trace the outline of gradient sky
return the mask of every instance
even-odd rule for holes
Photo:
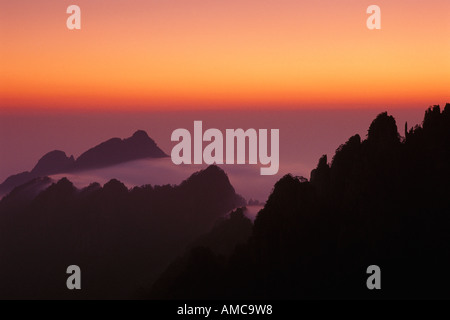
[[[46,108],[104,110],[118,109],[131,110],[218,108],[333,108],[389,105],[396,107],[421,107],[450,101],[450,0],[403,0],[393,1],[329,0],[315,1],[285,0],[244,0],[234,1],[212,0],[40,0],[0,0],[0,106],[3,111]],[[82,31],[69,31],[66,27],[66,8],[71,4],[80,5],[82,12]],[[371,31],[366,28],[366,8],[372,4],[380,5],[382,12],[382,30]]]

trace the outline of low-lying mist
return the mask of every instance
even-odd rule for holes
[[[134,161],[106,168],[67,174],[60,174],[51,176],[52,179],[57,180],[66,177],[78,188],[83,188],[94,182],[103,184],[112,179],[116,179],[122,182],[129,188],[145,185],[177,185],[186,179],[195,172],[206,168],[207,165],[174,165],[169,157],[161,159],[149,159]],[[281,166],[279,173],[273,176],[261,176],[259,170],[259,166],[249,165],[219,165],[228,175],[231,183],[238,193],[248,200],[253,199],[261,202],[265,202],[270,193],[275,182],[286,173],[297,172],[307,170],[300,165]]]

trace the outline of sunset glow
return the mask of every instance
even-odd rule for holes
[[[366,7],[372,3],[361,1],[322,1],[319,6],[315,1],[284,0],[198,1],[89,0],[69,1],[2,1],[0,13],[0,108],[5,109],[51,108],[68,109],[173,109],[256,108],[356,107],[365,105],[420,106],[450,101],[450,2],[446,0],[416,1],[377,1],[382,13],[382,30],[366,29]],[[72,32],[66,28],[66,7],[74,2],[82,9],[82,30]]]

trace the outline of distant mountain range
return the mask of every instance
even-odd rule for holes
[[[138,130],[128,139],[113,138],[102,143],[86,151],[75,160],[73,156],[68,157],[65,152],[57,150],[49,152],[42,157],[31,171],[24,172],[8,177],[0,186],[0,194],[6,194],[16,187],[29,182],[34,179],[60,173],[67,173],[92,169],[97,169],[135,160],[149,158],[162,158],[167,156],[148,135],[145,131]]]

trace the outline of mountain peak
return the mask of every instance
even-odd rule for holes
[[[142,130],[137,130],[132,136],[132,138],[143,138],[150,139],[150,138],[147,133],[146,131]]]
[[[225,171],[216,165],[211,165],[206,168],[195,173],[188,178],[185,182],[186,183],[190,183],[195,182],[201,180],[205,180],[218,181],[225,182],[225,184],[230,185],[229,179]]]
[[[44,155],[38,162],[31,172],[38,175],[48,175],[61,172],[71,168],[75,161],[72,155],[70,158],[62,151],[58,150],[54,150]]]
[[[245,205],[245,200],[240,196],[235,193],[235,190],[230,181],[227,174],[221,168],[216,165],[211,165],[207,167],[207,168],[193,174],[186,180],[181,183],[180,187],[185,188],[190,188],[204,195],[208,195],[209,199],[215,199],[220,202],[219,198],[225,195],[234,195],[235,199],[235,207]]]
[[[167,157],[167,156],[148,135],[144,130],[138,130],[130,137],[125,139],[113,138],[90,149],[81,155],[76,161],[75,165],[76,169],[90,169],[108,166],[130,161],[146,158],[158,158]]]

